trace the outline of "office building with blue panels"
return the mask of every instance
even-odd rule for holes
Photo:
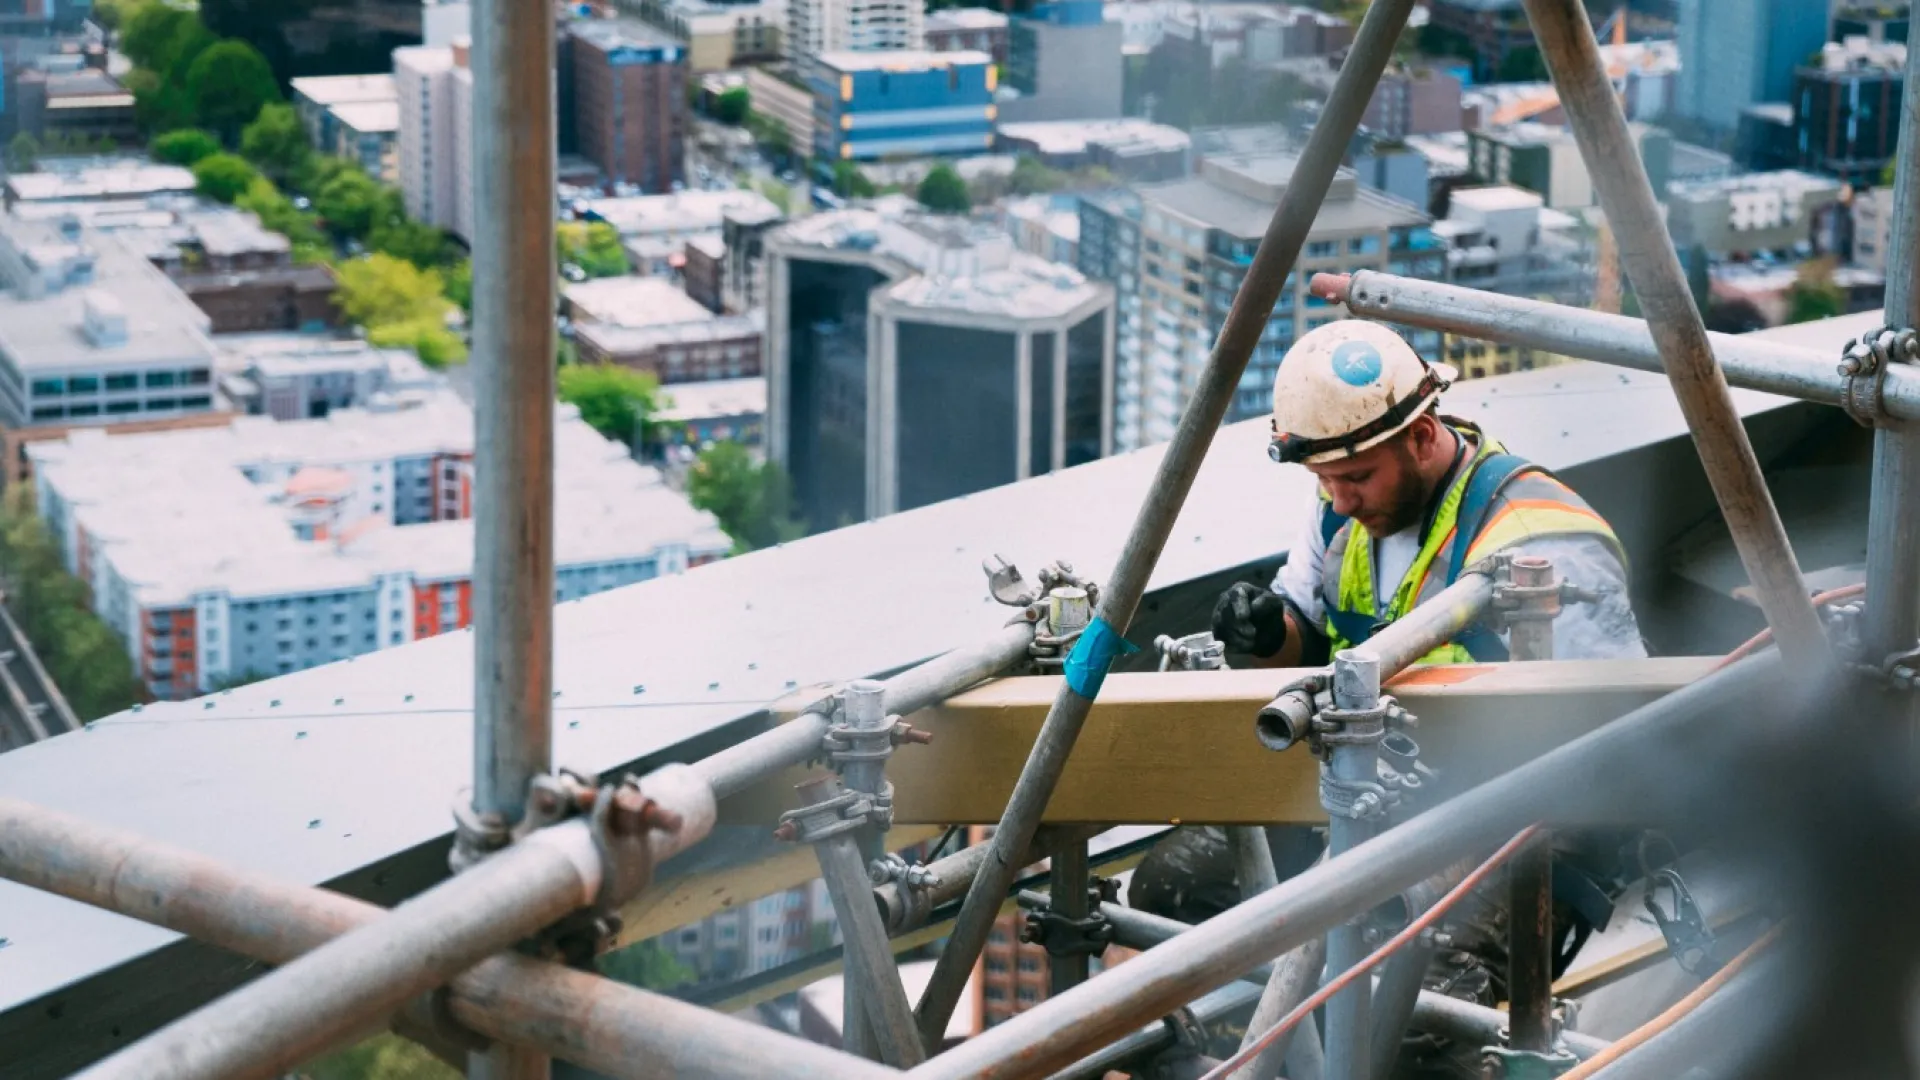
[[[811,65],[808,80],[815,97],[815,158],[828,170],[835,161],[990,152],[994,138],[996,76],[990,54],[970,51],[938,53],[902,50],[879,52],[833,52],[820,54]]]

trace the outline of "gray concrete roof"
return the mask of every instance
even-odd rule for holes
[[[1105,578],[1164,451],[1153,447],[558,606],[555,657],[556,763],[594,772],[684,758],[738,737],[760,706],[797,684],[884,673],[990,634],[1006,617],[986,596],[978,563],[997,552],[1031,571],[1058,557]],[[198,701],[150,706],[0,757],[0,791],[303,883],[331,882],[411,856],[437,858],[450,830],[449,805],[471,764],[472,634],[456,633],[264,682]],[[125,1010],[190,1008],[188,990],[133,1005],[143,987],[115,979],[175,979],[212,961],[188,949],[161,971],[115,968],[176,942],[175,934],[0,881],[6,948],[0,950],[0,1045],[12,1036],[33,1053],[73,1053],[59,1038],[103,1038],[104,1015],[61,1021],[27,1005],[52,995]],[[1482,422],[1511,448],[1583,484],[1639,449],[1660,447],[1691,460],[1683,418],[1660,377],[1580,363],[1462,384],[1448,393],[1446,411]],[[1264,420],[1222,428],[1156,570],[1134,639],[1145,641],[1171,617],[1161,604],[1189,586],[1217,589],[1218,575],[1274,558],[1302,525],[1311,501],[1311,476],[1268,461]],[[1793,328],[1792,340],[1835,350],[1870,315]],[[1748,417],[1784,410],[1785,399],[1736,390],[1735,403]],[[1649,483],[1680,485],[1664,458]],[[1204,605],[1180,616],[1204,622]]]

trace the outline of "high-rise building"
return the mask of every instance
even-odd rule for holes
[[[1738,126],[1742,110],[1752,105],[1789,100],[1797,67],[1811,54],[1820,50],[1828,35],[1829,4],[1824,0],[1679,0],[1678,36],[1681,60],[1675,83],[1674,112],[1715,130],[1731,132]]]
[[[1116,388],[1117,449],[1131,449],[1168,440],[1194,390],[1211,348],[1298,160],[1290,153],[1209,156],[1193,179],[1140,187],[1138,210],[1120,200],[1090,200],[1082,221],[1081,266],[1106,268],[1123,293],[1138,293],[1138,320],[1122,331],[1135,352],[1118,363],[1124,373]],[[1307,287],[1313,273],[1385,268],[1406,276],[1439,279],[1445,274],[1444,247],[1432,236],[1427,215],[1418,208],[1359,185],[1352,171],[1342,168],[1334,180],[1229,410],[1229,421],[1261,415],[1271,408],[1271,383],[1283,355],[1301,333],[1343,316],[1341,309],[1312,294]],[[1438,332],[1418,331],[1408,337],[1421,353],[1437,360],[1441,347]]]
[[[394,81],[399,102],[397,172],[406,207],[410,216],[468,239],[472,236],[472,178],[470,137],[472,81],[467,44],[460,42],[448,47],[419,46],[395,50],[392,59]]]
[[[1874,43],[1863,37],[1852,37],[1843,43],[1826,45],[1812,63],[1799,68],[1793,80],[1794,146],[1798,167],[1840,178],[1856,185],[1873,185],[1893,159],[1898,136],[1907,46],[1900,42]]]
[[[976,51],[989,53],[997,63],[1006,63],[1008,56],[1009,17],[1005,13],[991,9],[972,7],[951,7],[928,13],[924,24],[925,48],[935,52]]]
[[[1002,118],[1012,122],[1114,118],[1123,115],[1123,24],[1103,19],[1103,0],[1053,0],[1035,5],[1028,13],[1010,19],[1005,81],[999,104]]]
[[[799,506],[815,530],[857,522],[1094,460],[1110,448],[1113,363],[1113,289],[1068,267],[1015,251],[1007,235],[977,222],[913,213],[890,217],[873,210],[848,210],[805,217],[768,235],[769,454],[791,473]]]
[[[1597,196],[1589,169],[1577,140],[1569,128],[1530,121],[1467,131],[1466,136],[1470,168],[1474,177],[1483,184],[1511,184],[1541,194],[1550,208],[1565,210],[1595,206]],[[1673,138],[1662,129],[1629,122],[1629,128],[1639,150],[1644,168],[1655,191],[1664,191],[1671,174]]]
[[[790,0],[785,45],[788,58],[798,63],[829,52],[892,50],[917,50],[924,47],[924,5],[918,0]]]
[[[684,177],[684,134],[687,126],[687,53],[680,44],[638,22],[629,20],[578,20],[567,25],[572,44],[575,125],[580,153],[599,167],[609,187],[630,184],[647,193],[664,193]]]

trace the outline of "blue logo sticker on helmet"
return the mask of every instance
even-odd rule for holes
[[[1355,387],[1369,386],[1379,379],[1383,370],[1383,361],[1380,354],[1373,345],[1365,341],[1357,340],[1343,343],[1333,350],[1330,361],[1333,372],[1343,381]]]

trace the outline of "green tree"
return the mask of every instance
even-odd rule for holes
[[[368,245],[372,250],[406,260],[424,269],[436,268],[445,264],[451,250],[446,234],[440,229],[418,222],[403,218],[377,223],[368,236]]]
[[[160,74],[138,67],[123,79],[123,84],[134,96],[137,123],[148,132],[168,131],[190,127],[196,122],[184,91],[178,85],[168,82]]]
[[[240,151],[264,172],[278,182],[284,182],[299,173],[311,151],[306,131],[291,104],[274,102],[262,106],[255,118],[241,130]]]
[[[131,13],[151,0],[94,0],[90,14],[92,21],[110,33],[121,28]]]
[[[559,399],[577,406],[583,420],[606,437],[632,447],[659,406],[659,383],[653,374],[609,364],[573,364],[561,368],[558,373]]]
[[[832,172],[832,188],[835,194],[845,198],[867,198],[876,195],[876,189],[864,172],[850,161],[843,160],[835,162]]]
[[[693,981],[697,975],[656,940],[649,940],[599,956],[595,962],[601,974],[607,978],[629,985],[657,992],[664,992]]]
[[[749,90],[742,86],[728,89],[718,96],[715,108],[715,118],[723,123],[737,125],[743,123],[749,115],[751,103]]]
[[[220,152],[220,144],[215,136],[205,130],[188,128],[168,131],[154,137],[150,143],[150,153],[155,160],[166,163],[189,167],[208,157]]]
[[[303,264],[322,261],[331,256],[332,249],[314,214],[300,210],[267,178],[257,176],[246,192],[235,199],[234,205],[256,214],[265,228],[281,233],[289,239],[294,260]]]
[[[1017,160],[1008,182],[1009,191],[1016,195],[1028,195],[1055,191],[1064,186],[1065,178],[1062,174],[1046,165],[1037,158],[1030,155],[1021,155]]]
[[[6,168],[8,172],[19,173],[32,172],[36,167],[41,148],[39,144],[31,134],[25,131],[19,131],[8,144],[6,152]]]
[[[608,277],[625,275],[631,268],[616,228],[606,222],[567,222],[556,227],[557,258],[561,263],[577,265],[591,277]]]
[[[770,156],[785,159],[792,156],[791,136],[786,126],[776,119],[759,112],[750,110],[744,121],[744,125],[762,150]]]
[[[372,254],[342,263],[336,270],[335,304],[350,321],[372,330],[383,326],[434,321],[443,326],[449,306],[443,294],[442,280],[435,271],[421,269],[406,261],[381,253]]]
[[[139,5],[126,15],[119,38],[119,48],[134,64],[164,77],[183,60],[189,61],[213,40],[195,11],[154,0]]]
[[[916,192],[917,199],[925,207],[939,213],[963,213],[971,208],[965,181],[952,166],[943,163],[935,166],[922,180]]]
[[[426,316],[404,322],[384,324],[368,329],[368,341],[379,348],[410,348],[425,365],[437,369],[465,361],[469,355],[464,341],[446,325],[444,315],[438,318]]]
[[[1800,323],[1836,317],[1847,313],[1847,293],[1834,280],[1835,261],[1831,258],[1807,260],[1798,270],[1795,281],[1789,288],[1787,322]]]
[[[248,192],[260,174],[244,159],[236,155],[222,152],[202,159],[192,167],[199,193],[218,202],[231,204],[244,193]]]
[[[387,192],[379,182],[358,169],[337,171],[325,184],[313,192],[313,207],[328,228],[339,235],[361,238],[368,236],[381,215]]]
[[[145,697],[123,641],[92,611],[87,586],[64,570],[55,542],[35,511],[32,487],[18,484],[0,505],[0,574],[5,580],[7,604],[56,685],[61,688],[77,716],[88,721],[126,709]]]
[[[470,316],[472,310],[472,269],[470,259],[463,258],[447,269],[444,274],[445,296]]]
[[[794,516],[790,480],[774,462],[755,462],[745,445],[732,441],[716,443],[701,452],[689,472],[687,493],[694,506],[713,513],[741,553],[800,538],[806,534],[806,526]]]
[[[201,124],[216,132],[230,145],[236,144],[244,126],[253,121],[263,106],[280,99],[278,84],[267,60],[251,45],[235,38],[213,43],[197,55],[187,70],[183,84],[189,100]]]

